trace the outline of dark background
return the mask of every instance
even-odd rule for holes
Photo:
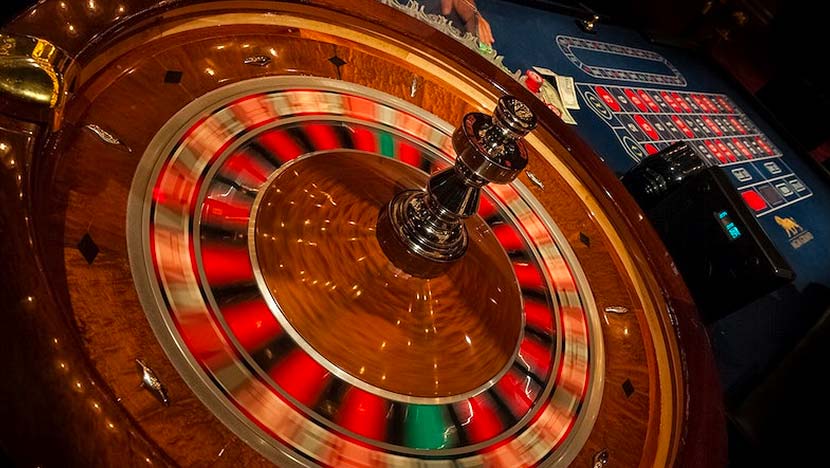
[[[4,24],[13,18],[17,14],[29,6],[34,4],[34,1],[18,0],[5,0],[0,8],[0,21]]]

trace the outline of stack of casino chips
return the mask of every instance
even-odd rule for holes
[[[553,111],[555,115],[561,118],[562,116],[562,111],[555,103],[554,99],[551,98],[550,92],[552,87],[540,74],[533,70],[527,70],[520,78],[520,82],[522,82],[526,88],[535,94],[545,103],[547,107]]]

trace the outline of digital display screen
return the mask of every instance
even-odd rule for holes
[[[736,240],[742,235],[739,229],[732,220],[727,211],[723,210],[714,213],[715,217],[730,240]]]

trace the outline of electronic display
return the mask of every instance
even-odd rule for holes
[[[724,210],[713,213],[718,222],[721,226],[730,241],[738,239],[742,235],[740,230],[735,224],[732,220],[728,212]]]

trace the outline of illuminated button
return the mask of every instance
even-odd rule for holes
[[[727,211],[721,211],[714,214],[716,218],[725,232],[729,236],[730,240],[734,240],[740,237],[741,233],[739,229],[732,220]]]
[[[771,161],[767,162],[766,161],[763,165],[769,172],[769,173],[774,175],[778,174],[782,172],[782,170],[779,165],[775,162]]]
[[[741,195],[748,206],[752,209],[757,212],[761,211],[767,208],[767,204],[763,198],[759,194],[753,190],[748,190],[750,191],[741,192]]]
[[[807,189],[799,179],[795,178],[793,179],[787,180],[787,181],[796,191],[797,192],[801,192],[807,190]]]
[[[731,170],[731,172],[736,179],[740,182],[747,182],[752,180],[752,176],[746,169],[742,168],[736,168]]]
[[[775,185],[776,189],[778,189],[779,193],[785,197],[791,196],[795,194],[795,192],[785,183],[779,183]]]

